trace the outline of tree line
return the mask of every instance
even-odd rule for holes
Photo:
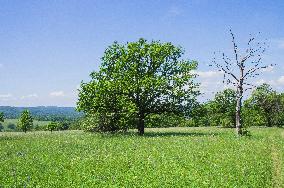
[[[256,88],[248,98],[244,101],[244,105],[241,112],[243,123],[244,128],[252,126],[265,126],[270,127],[274,126],[279,127],[283,127],[284,123],[284,93],[279,93],[272,89],[270,85],[266,84],[262,84]],[[231,89],[227,89],[217,93],[213,99],[206,102],[202,103],[196,105],[192,112],[191,125],[194,126],[217,126],[228,127],[232,128],[236,126],[235,117],[236,102],[235,99],[237,94],[235,90]]]
[[[65,120],[60,119],[60,121],[46,121],[46,124],[42,125],[36,124],[34,122],[34,118],[29,110],[26,109],[22,111],[18,120],[16,123],[10,123],[8,124],[6,129],[2,124],[5,120],[6,118],[4,113],[0,111],[0,132],[1,132],[5,129],[5,131],[13,131],[11,132],[18,131],[22,131],[26,133],[28,131],[56,131],[71,130],[80,129],[81,119],[82,118],[77,118],[73,120]]]

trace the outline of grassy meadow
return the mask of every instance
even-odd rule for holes
[[[88,133],[80,131],[44,132],[30,132],[26,134],[18,132],[8,132],[0,133],[0,187],[284,187],[284,168],[283,164],[284,150],[284,129],[276,128],[250,128],[252,136],[248,137],[236,137],[233,129],[215,128],[166,128],[164,129],[146,129],[145,136],[138,136],[134,133],[100,134]]]

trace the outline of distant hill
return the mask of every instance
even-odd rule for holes
[[[0,106],[0,112],[4,112],[5,118],[10,119],[18,119],[22,111],[26,109],[30,111],[34,119],[45,121],[55,121],[70,120],[74,120],[83,116],[83,113],[77,112],[74,107],[66,107],[48,106],[28,107],[18,107],[4,106]]]

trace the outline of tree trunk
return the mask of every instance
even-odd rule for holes
[[[139,135],[143,135],[145,131],[145,114],[143,112],[139,112],[138,127],[138,129]]]
[[[272,127],[272,121],[270,116],[269,118],[270,114],[267,113],[267,121],[268,125],[266,126],[271,127]]]
[[[238,135],[242,135],[242,124],[241,113],[242,103],[243,91],[244,75],[244,63],[241,63],[240,72],[240,78],[237,89],[237,97],[236,114],[236,131]]]
[[[241,97],[239,97],[237,98],[236,113],[236,131],[238,135],[242,134],[242,130],[241,117]]]
[[[236,131],[238,135],[241,135],[242,133],[242,124],[241,115],[242,101],[243,93],[243,89],[242,85],[243,81],[242,79],[241,82],[239,84],[237,91],[236,112]]]

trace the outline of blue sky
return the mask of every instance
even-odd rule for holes
[[[274,63],[278,65],[266,71],[253,82],[257,83],[268,82],[279,91],[284,91],[284,1],[236,0],[194,0],[176,1],[157,0],[153,1],[123,0],[93,0],[89,1],[85,0],[57,0],[30,1],[14,0],[0,0],[0,105],[25,106],[51,105],[64,106],[75,106],[77,95],[76,91],[81,80],[88,81],[90,72],[98,69],[102,55],[106,47],[116,41],[123,43],[127,41],[135,41],[141,37],[152,40],[168,41],[181,46],[186,50],[185,58],[199,61],[198,73],[202,91],[204,92],[203,99],[210,98],[216,91],[224,88],[221,75],[208,65],[213,58],[213,52],[220,50],[230,54],[232,47],[230,41],[229,29],[232,28],[239,44],[245,44],[250,33],[255,34],[261,31],[260,38],[268,40],[270,46],[264,57],[264,61],[268,64]]]

